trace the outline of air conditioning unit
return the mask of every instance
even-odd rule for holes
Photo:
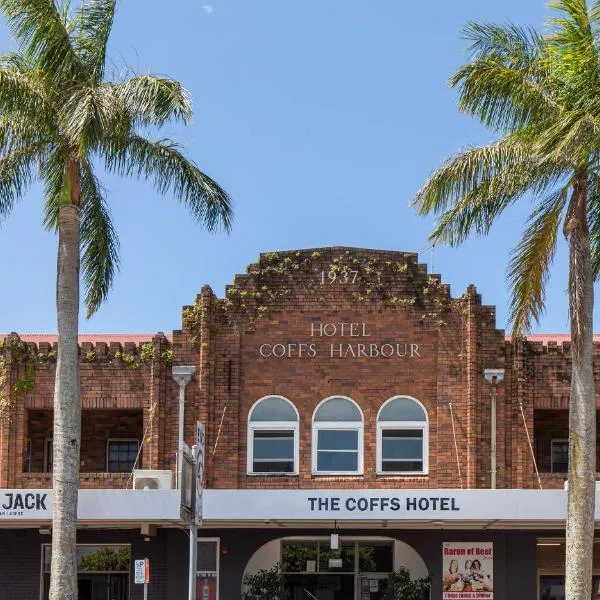
[[[172,489],[172,470],[134,470],[133,485],[133,489],[140,490],[163,490]]]

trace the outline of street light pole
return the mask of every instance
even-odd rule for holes
[[[496,489],[497,485],[497,385],[503,381],[504,377],[504,369],[484,369],[484,378],[491,386],[491,474],[491,489]]]
[[[172,372],[173,378],[179,386],[179,415],[178,448],[177,475],[178,488],[182,489],[182,476],[184,445],[185,388],[190,381],[196,370],[196,366],[172,366]],[[196,600],[196,588],[197,536],[197,529],[195,521],[195,515],[192,514],[190,519],[189,528],[189,539],[190,543],[189,548],[188,597],[189,600]]]

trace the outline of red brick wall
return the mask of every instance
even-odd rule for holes
[[[569,344],[545,346],[522,341],[506,342],[503,331],[496,329],[494,307],[485,306],[473,285],[460,297],[453,297],[437,275],[430,275],[414,254],[341,248],[264,254],[228,287],[224,298],[218,298],[207,285],[198,296],[195,310],[185,307],[182,329],[173,332],[171,344],[162,333],[152,338],[152,353],[135,344],[82,344],[81,352],[83,414],[94,414],[93,427],[84,420],[83,470],[104,470],[106,438],[130,436],[129,431],[145,434],[142,468],[175,469],[178,422],[178,388],[172,380],[166,353],[171,351],[174,364],[195,364],[198,372],[186,390],[185,438],[192,445],[197,419],[207,426],[207,483],[214,487],[343,487],[447,487],[488,487],[491,481],[490,458],[491,429],[490,386],[482,379],[485,368],[505,368],[505,381],[497,388],[497,483],[499,487],[536,487],[538,483],[526,433],[541,440],[539,423],[534,423],[534,410],[567,410],[571,361]],[[50,427],[47,411],[52,409],[55,350],[48,344],[24,346],[15,340],[1,349],[9,371],[8,393],[16,405],[11,420],[0,423],[0,487],[32,487],[49,485],[48,475],[23,472],[27,438],[35,439],[33,463],[37,469],[44,458],[39,443]],[[300,476],[251,477],[246,474],[247,411],[258,398],[277,393],[292,400],[300,412]],[[375,416],[382,403],[394,395],[412,395],[426,406],[429,418],[429,475],[408,477],[375,475]],[[312,476],[311,421],[315,405],[330,395],[346,395],[357,401],[364,413],[364,475],[336,477]],[[418,343],[420,356],[411,358],[328,357],[329,343]],[[318,344],[318,357],[261,358],[261,344]],[[310,323],[364,323],[371,337],[311,336]],[[122,477],[83,473],[82,487],[124,486]],[[34,386],[17,397],[12,391],[15,383],[32,377]],[[558,487],[563,481],[543,476],[544,487]],[[600,345],[596,350],[595,373],[600,384]],[[337,275],[334,285],[327,283],[329,271]],[[546,456],[539,456],[541,468]]]

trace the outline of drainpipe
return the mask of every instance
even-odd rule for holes
[[[177,480],[177,486],[180,490],[182,486],[182,474],[184,443],[184,420],[185,398],[185,389],[196,370],[196,366],[172,366],[172,372],[173,378],[179,386],[179,420],[178,443]],[[189,526],[189,550],[188,595],[189,600],[196,600],[196,575],[197,527],[195,521],[195,515],[191,515]]]
[[[504,369],[484,369],[484,378],[491,386],[491,469],[491,489],[496,489],[497,485],[497,385],[503,381],[504,377]]]

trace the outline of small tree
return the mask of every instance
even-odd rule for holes
[[[242,600],[283,600],[282,591],[282,578],[278,564],[271,569],[260,569],[257,573],[245,575],[243,582],[245,590],[242,596]]]
[[[389,575],[386,581],[386,587],[381,600],[429,600],[430,582],[429,577],[412,580],[408,569],[401,566],[399,570]]]

